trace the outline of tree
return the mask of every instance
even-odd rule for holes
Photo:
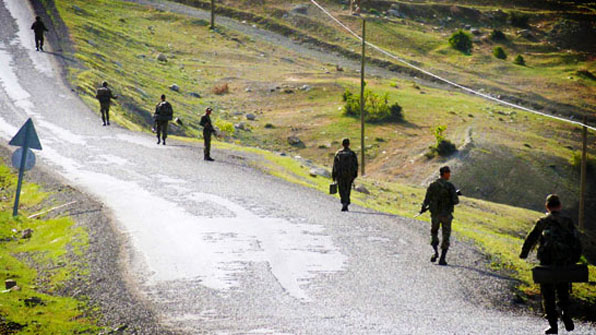
[[[524,66],[526,65],[525,60],[522,55],[517,55],[513,62],[513,63],[517,65]]]

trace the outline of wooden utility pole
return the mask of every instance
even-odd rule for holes
[[[364,95],[365,91],[365,48],[366,44],[365,40],[366,32],[366,22],[363,17],[362,28],[362,48],[361,71],[361,89],[360,102],[361,124],[361,175],[364,176],[365,174],[365,107],[365,99]]]
[[[579,228],[582,232],[584,230],[585,210],[585,203],[586,181],[586,177],[587,155],[587,126],[586,128],[587,120],[587,116],[583,116],[583,130],[582,134],[583,140],[582,150],[581,165],[581,173],[580,192],[579,209],[578,222]]]
[[[215,0],[211,0],[211,15],[210,28],[211,30],[215,29]]]

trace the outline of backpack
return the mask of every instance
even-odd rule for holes
[[[336,154],[336,167],[337,177],[344,179],[353,178],[356,172],[354,169],[354,163],[353,161],[354,157],[354,153],[350,151],[346,151],[342,150]]]
[[[452,196],[447,184],[439,181],[436,181],[432,191],[432,195],[430,201],[429,208],[432,213],[438,213],[451,212],[452,200]]]
[[[163,101],[158,105],[157,109],[158,119],[163,120],[167,120],[169,121],[173,119],[173,110],[170,105],[167,101]]]
[[[570,219],[563,217],[556,217],[551,214],[546,217],[548,221],[542,233],[542,240],[538,252],[538,257],[542,264],[547,265],[557,265],[561,266],[574,264],[578,262],[582,253],[581,241],[578,233]]]
[[[100,103],[109,103],[110,101],[111,96],[110,92],[107,88],[103,87],[102,87],[98,89],[97,92],[96,96]]]

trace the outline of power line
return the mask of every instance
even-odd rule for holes
[[[538,115],[587,128],[596,132],[596,127],[593,127],[578,121],[571,120],[535,110],[512,103],[499,99],[472,89],[447,79],[423,69],[389,52],[367,41],[366,40],[365,44],[385,55],[402,63],[418,71],[445,83],[481,97],[498,103],[504,105],[529,112]],[[361,37],[338,19],[332,15],[329,11],[322,6],[315,0],[310,0],[312,3],[339,25],[360,41],[362,41]]]

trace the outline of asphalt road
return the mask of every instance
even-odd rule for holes
[[[120,232],[127,237],[127,273],[131,276],[134,287],[156,312],[163,324],[183,334],[538,334],[547,323],[538,316],[510,308],[508,289],[511,280],[487,271],[484,257],[471,246],[454,238],[449,256],[450,266],[444,267],[431,264],[427,223],[369,211],[353,205],[351,213],[342,213],[337,198],[279,180],[250,168],[246,162],[252,157],[214,150],[215,162],[203,162],[201,146],[173,141],[158,146],[154,137],[129,131],[116,126],[102,127],[99,118],[65,85],[54,67],[56,54],[35,52],[30,27],[34,16],[24,0],[1,0],[0,7],[0,137],[7,142],[29,116],[33,119],[43,146],[43,151],[37,152],[38,162],[68,180],[74,186],[91,194],[111,209]],[[595,334],[596,329],[589,325],[579,324],[575,334]]]

